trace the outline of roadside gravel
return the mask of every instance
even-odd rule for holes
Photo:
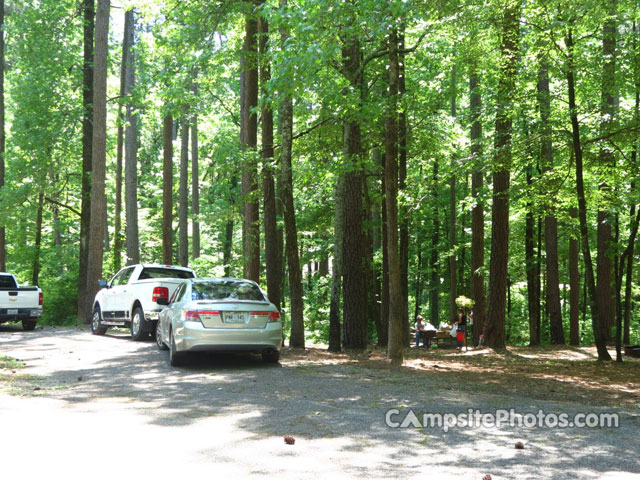
[[[142,475],[146,478],[232,475],[236,478],[347,479],[408,478],[477,479],[491,473],[493,479],[640,479],[640,411],[528,399],[508,394],[479,394],[458,391],[454,383],[411,374],[404,370],[385,370],[349,363],[320,362],[286,352],[279,365],[264,365],[259,356],[201,356],[185,368],[170,368],[166,352],[159,351],[153,342],[133,342],[123,333],[98,337],[85,330],[41,328],[25,333],[17,326],[1,326],[0,331],[0,355],[20,359],[27,367],[1,373],[0,384],[0,464],[11,480],[63,473],[67,479]],[[391,419],[400,421],[410,408],[420,417],[424,413],[465,413],[469,408],[486,413],[512,408],[519,413],[568,413],[619,413],[619,428],[513,428],[509,426],[443,429],[435,428],[389,428],[385,423],[385,413],[394,408],[400,413]],[[295,437],[294,446],[283,442],[284,434]],[[524,442],[525,449],[514,449],[516,441]]]

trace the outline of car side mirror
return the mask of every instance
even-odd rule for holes
[[[104,280],[99,280],[98,282],[98,286],[100,289],[104,288],[108,288],[108,282]]]
[[[159,297],[156,299],[156,303],[159,305],[167,306],[169,305],[169,301],[167,298],[163,297]]]

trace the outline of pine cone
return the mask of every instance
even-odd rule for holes
[[[289,435],[284,435],[284,441],[287,445],[291,445],[295,444],[295,438]]]
[[[515,443],[515,448],[518,449],[524,449],[524,444],[521,442],[519,441]]]
[[[484,475],[482,480],[492,480],[492,478],[490,474],[486,474],[485,477]]]

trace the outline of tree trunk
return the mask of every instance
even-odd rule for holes
[[[125,197],[126,219],[126,235],[127,265],[140,263],[138,220],[138,209],[137,192],[138,188],[137,167],[137,125],[138,115],[135,111],[135,106],[133,100],[133,91],[135,84],[135,61],[134,52],[135,22],[133,9],[125,12],[125,30],[129,37],[127,42],[128,52],[126,56],[126,71],[125,94],[127,100],[126,111],[125,146]]]
[[[292,162],[293,120],[293,102],[290,96],[285,95],[282,104],[282,135],[281,162],[283,186],[282,193],[284,208],[287,262],[289,269],[289,284],[291,304],[291,329],[290,346],[294,348],[305,348],[303,308],[303,293],[300,260],[298,254],[297,230],[293,195]],[[281,27],[281,44],[283,49],[289,37],[289,33],[286,28]],[[280,0],[280,8],[287,8],[287,0]]]
[[[439,317],[440,274],[439,269],[439,257],[438,246],[440,234],[440,225],[438,201],[438,181],[439,163],[437,155],[434,160],[433,171],[433,183],[432,190],[433,194],[432,215],[433,222],[432,229],[431,245],[430,264],[431,275],[430,284],[430,322],[433,326],[438,327],[440,322]]]
[[[242,105],[242,136],[241,141],[248,154],[243,164],[242,174],[243,234],[244,278],[260,282],[260,253],[258,189],[257,178],[257,165],[251,153],[257,149],[257,115],[255,111],[258,104],[258,69],[256,60],[257,46],[256,38],[257,32],[257,22],[252,11],[245,19],[245,37],[243,49],[243,69],[244,79],[243,83],[244,98]]]
[[[88,256],[87,281],[85,293],[85,309],[87,322],[92,310],[92,303],[98,288],[98,281],[102,274],[102,269],[106,211],[105,180],[106,148],[106,129],[107,111],[106,107],[107,85],[108,36],[109,22],[110,0],[98,0],[97,6],[95,36],[94,77],[94,94],[93,105],[94,109],[92,147],[92,173],[90,229]]]
[[[179,264],[184,267],[188,266],[188,215],[189,201],[188,197],[189,185],[188,179],[189,163],[188,153],[189,143],[189,123],[188,107],[185,107],[182,118],[180,122],[181,128],[181,144],[180,163],[179,186],[179,214],[178,216],[179,224],[178,228],[179,232]]]
[[[615,168],[615,156],[611,147],[603,146],[600,150],[599,155],[600,177],[599,184],[602,200],[598,211],[597,234],[597,285],[599,324],[603,334],[607,340],[611,338],[611,330],[614,324],[615,312],[612,303],[614,297],[612,273],[612,231],[613,217],[609,211],[613,202],[613,194],[607,178]],[[603,47],[602,56],[604,60],[602,74],[600,135],[606,135],[613,124],[616,112],[615,97],[616,43],[616,17],[617,0],[606,0],[607,17],[603,29]]]
[[[381,205],[382,257],[381,297],[380,322],[382,337],[381,339],[379,335],[379,342],[388,347],[389,319],[389,305],[390,301],[389,280],[389,260],[388,256],[389,248],[387,222],[386,196],[382,194]],[[374,150],[374,155],[379,155],[379,161],[376,165],[380,164],[382,169],[382,180],[381,182],[382,192],[386,192],[386,180],[384,174],[386,167],[385,155],[381,154],[380,150],[376,147]]]
[[[280,309],[281,295],[282,269],[277,230],[276,195],[273,161],[274,157],[274,124],[272,106],[266,99],[268,94],[266,86],[270,78],[270,65],[267,48],[268,24],[266,19],[262,16],[258,20],[260,67],[259,75],[262,93],[265,98],[262,103],[261,111],[262,125],[262,140],[261,151],[263,162],[262,177],[263,189],[264,233],[265,243],[265,255],[267,290],[270,301]]]
[[[578,239],[571,235],[569,242],[569,261],[570,305],[570,345],[575,346],[579,346],[580,342],[579,327],[580,301],[580,286],[579,263],[579,248]],[[572,206],[570,213],[571,218],[577,219],[578,215],[576,208]]]
[[[398,50],[398,39],[396,27],[392,27],[388,38],[389,46],[389,98],[385,123],[385,171],[384,169],[387,223],[389,274],[389,291],[390,295],[389,308],[389,324],[388,355],[393,365],[399,365],[403,362],[404,332],[403,326],[402,289],[399,252],[398,247],[398,212],[397,203],[398,181],[398,129],[397,106],[399,69]]]
[[[530,346],[536,346],[540,344],[539,320],[540,304],[540,294],[539,273],[537,267],[534,242],[535,228],[534,218],[531,201],[527,199],[526,209],[525,244],[525,248],[527,284],[527,291]],[[531,167],[529,166],[526,173],[527,185],[531,186],[532,182]]]
[[[191,120],[191,178],[192,196],[191,200],[192,212],[192,259],[199,258],[201,253],[200,240],[200,230],[199,213],[200,207],[199,192],[200,188],[199,181],[199,160],[198,127],[198,119],[197,108],[193,108]],[[198,91],[197,76],[194,72],[194,78],[191,87],[194,98],[197,102]]]
[[[364,261],[362,209],[362,176],[359,165],[362,148],[361,130],[359,119],[346,118],[344,128],[344,152],[348,166],[345,176],[345,189],[344,210],[345,214],[343,258],[344,298],[343,318],[344,332],[344,347],[362,349],[367,347],[368,336],[366,312],[366,300],[367,296],[365,280],[362,275],[362,268]],[[361,52],[359,40],[351,36],[342,47],[343,74],[355,91],[362,91],[362,78],[360,74],[360,60]]]
[[[344,176],[339,174],[335,188],[334,203],[335,207],[334,216],[334,246],[332,272],[332,282],[329,319],[329,341],[328,350],[332,352],[339,352],[341,349],[341,333],[340,310],[340,304],[342,285],[343,255],[344,227]]]
[[[170,113],[166,113],[164,118],[163,125],[163,142],[164,146],[163,161],[163,200],[162,235],[162,247],[163,263],[168,264],[173,264],[173,228],[172,224],[173,218],[173,119]]]
[[[456,152],[454,151],[451,156],[451,170],[449,204],[449,281],[449,319],[452,324],[457,320],[457,307],[456,303],[457,293],[457,272],[456,231],[457,219],[456,210],[457,202],[456,204],[457,165]],[[451,117],[455,123],[456,114],[456,98],[457,94],[456,85],[456,69],[454,64],[451,73]]]
[[[93,48],[94,38],[94,19],[95,15],[94,0],[83,0],[83,16],[84,24],[83,47],[83,107],[82,130],[82,168],[81,191],[81,211],[80,230],[79,263],[77,314],[77,324],[82,325],[91,313],[85,310],[87,305],[86,296],[89,236],[90,228],[91,202],[92,139],[93,135],[93,100],[94,52]]]
[[[559,285],[560,281],[559,277],[558,254],[557,222],[554,205],[547,205],[549,214],[545,216],[545,239],[547,287],[546,303],[550,321],[551,344],[565,344],[565,339],[563,327]],[[542,130],[541,145],[542,171],[546,173],[552,170],[554,161],[553,154],[552,129],[550,124],[551,102],[549,83],[549,69],[546,57],[541,56],[538,77],[538,101],[540,113]]]
[[[596,288],[591,253],[587,220],[587,207],[584,189],[582,148],[576,102],[574,71],[575,73],[573,34],[572,28],[570,25],[565,40],[567,51],[567,67],[566,71],[568,88],[569,104],[569,110],[572,126],[572,137],[576,166],[576,186],[578,201],[578,212],[580,228],[581,245],[585,270],[585,281],[589,294],[593,331],[599,360],[612,360],[605,344],[607,340],[604,330],[600,327],[600,319],[598,298]]]
[[[409,216],[403,203],[399,207],[399,243],[400,275],[402,295],[402,315],[403,345],[408,348],[410,344],[409,299]],[[398,187],[401,191],[406,189],[407,167],[407,116],[404,108],[400,108],[398,112]],[[398,88],[399,100],[403,97],[406,91],[406,72],[404,60],[405,38],[405,24],[402,23],[399,35],[399,48],[398,57],[399,67]]]
[[[234,226],[233,216],[226,223],[224,235],[223,253],[224,277],[232,277],[232,267],[231,263],[232,259]],[[231,185],[229,202],[232,206],[236,204],[235,197],[235,192],[237,188],[237,178],[233,175],[230,181]]]
[[[35,243],[33,264],[32,273],[32,285],[38,285],[41,265],[40,257],[41,257],[42,224],[44,197],[44,192],[40,191],[38,198],[38,203],[35,234]]]
[[[5,28],[5,0],[0,0],[0,192],[5,185],[5,152],[6,148],[5,119],[5,97],[4,88],[5,66],[5,38],[4,34]],[[6,257],[6,231],[4,226],[0,224],[0,271],[7,272]]]
[[[472,213],[471,269],[471,288],[474,301],[473,316],[473,338],[476,345],[479,340],[479,335],[483,333],[486,315],[485,310],[485,290],[483,270],[484,266],[484,204],[481,193],[483,188],[484,182],[482,167],[482,99],[480,91],[480,81],[476,63],[471,65],[469,75],[470,95],[471,131],[470,137],[471,143],[472,171],[472,195],[474,202]]]
[[[487,321],[485,327],[485,339],[488,346],[497,349],[503,349],[505,345],[505,298],[507,283],[507,276],[509,236],[509,195],[510,173],[512,158],[511,148],[512,130],[512,96],[514,91],[518,59],[519,27],[521,4],[520,0],[510,0],[504,10],[503,35],[501,50],[501,60],[497,102],[497,113],[495,127],[495,150],[493,172],[492,242],[490,269],[488,309]]]
[[[122,112],[123,108],[121,102],[118,107],[118,113],[117,117],[118,121],[116,153],[116,167],[114,219],[114,242],[113,263],[114,273],[119,271],[122,266],[122,186],[124,147],[124,133],[125,123]],[[129,49],[128,43],[130,36],[128,30],[130,26],[127,21],[127,18],[125,13],[124,33],[122,43],[122,53],[120,69],[120,100],[124,99],[126,90],[127,56]]]

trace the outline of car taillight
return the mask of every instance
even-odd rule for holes
[[[272,313],[271,311],[269,318],[269,322],[279,322],[280,320],[280,313],[277,311],[273,311]]]
[[[183,310],[182,317],[183,321],[201,321],[201,319],[197,310]]]
[[[43,304],[43,294],[41,291],[39,294],[39,305],[42,306]]]
[[[169,298],[169,291],[167,287],[154,287],[152,299],[153,302],[156,302],[158,298],[164,298],[168,300]]]

